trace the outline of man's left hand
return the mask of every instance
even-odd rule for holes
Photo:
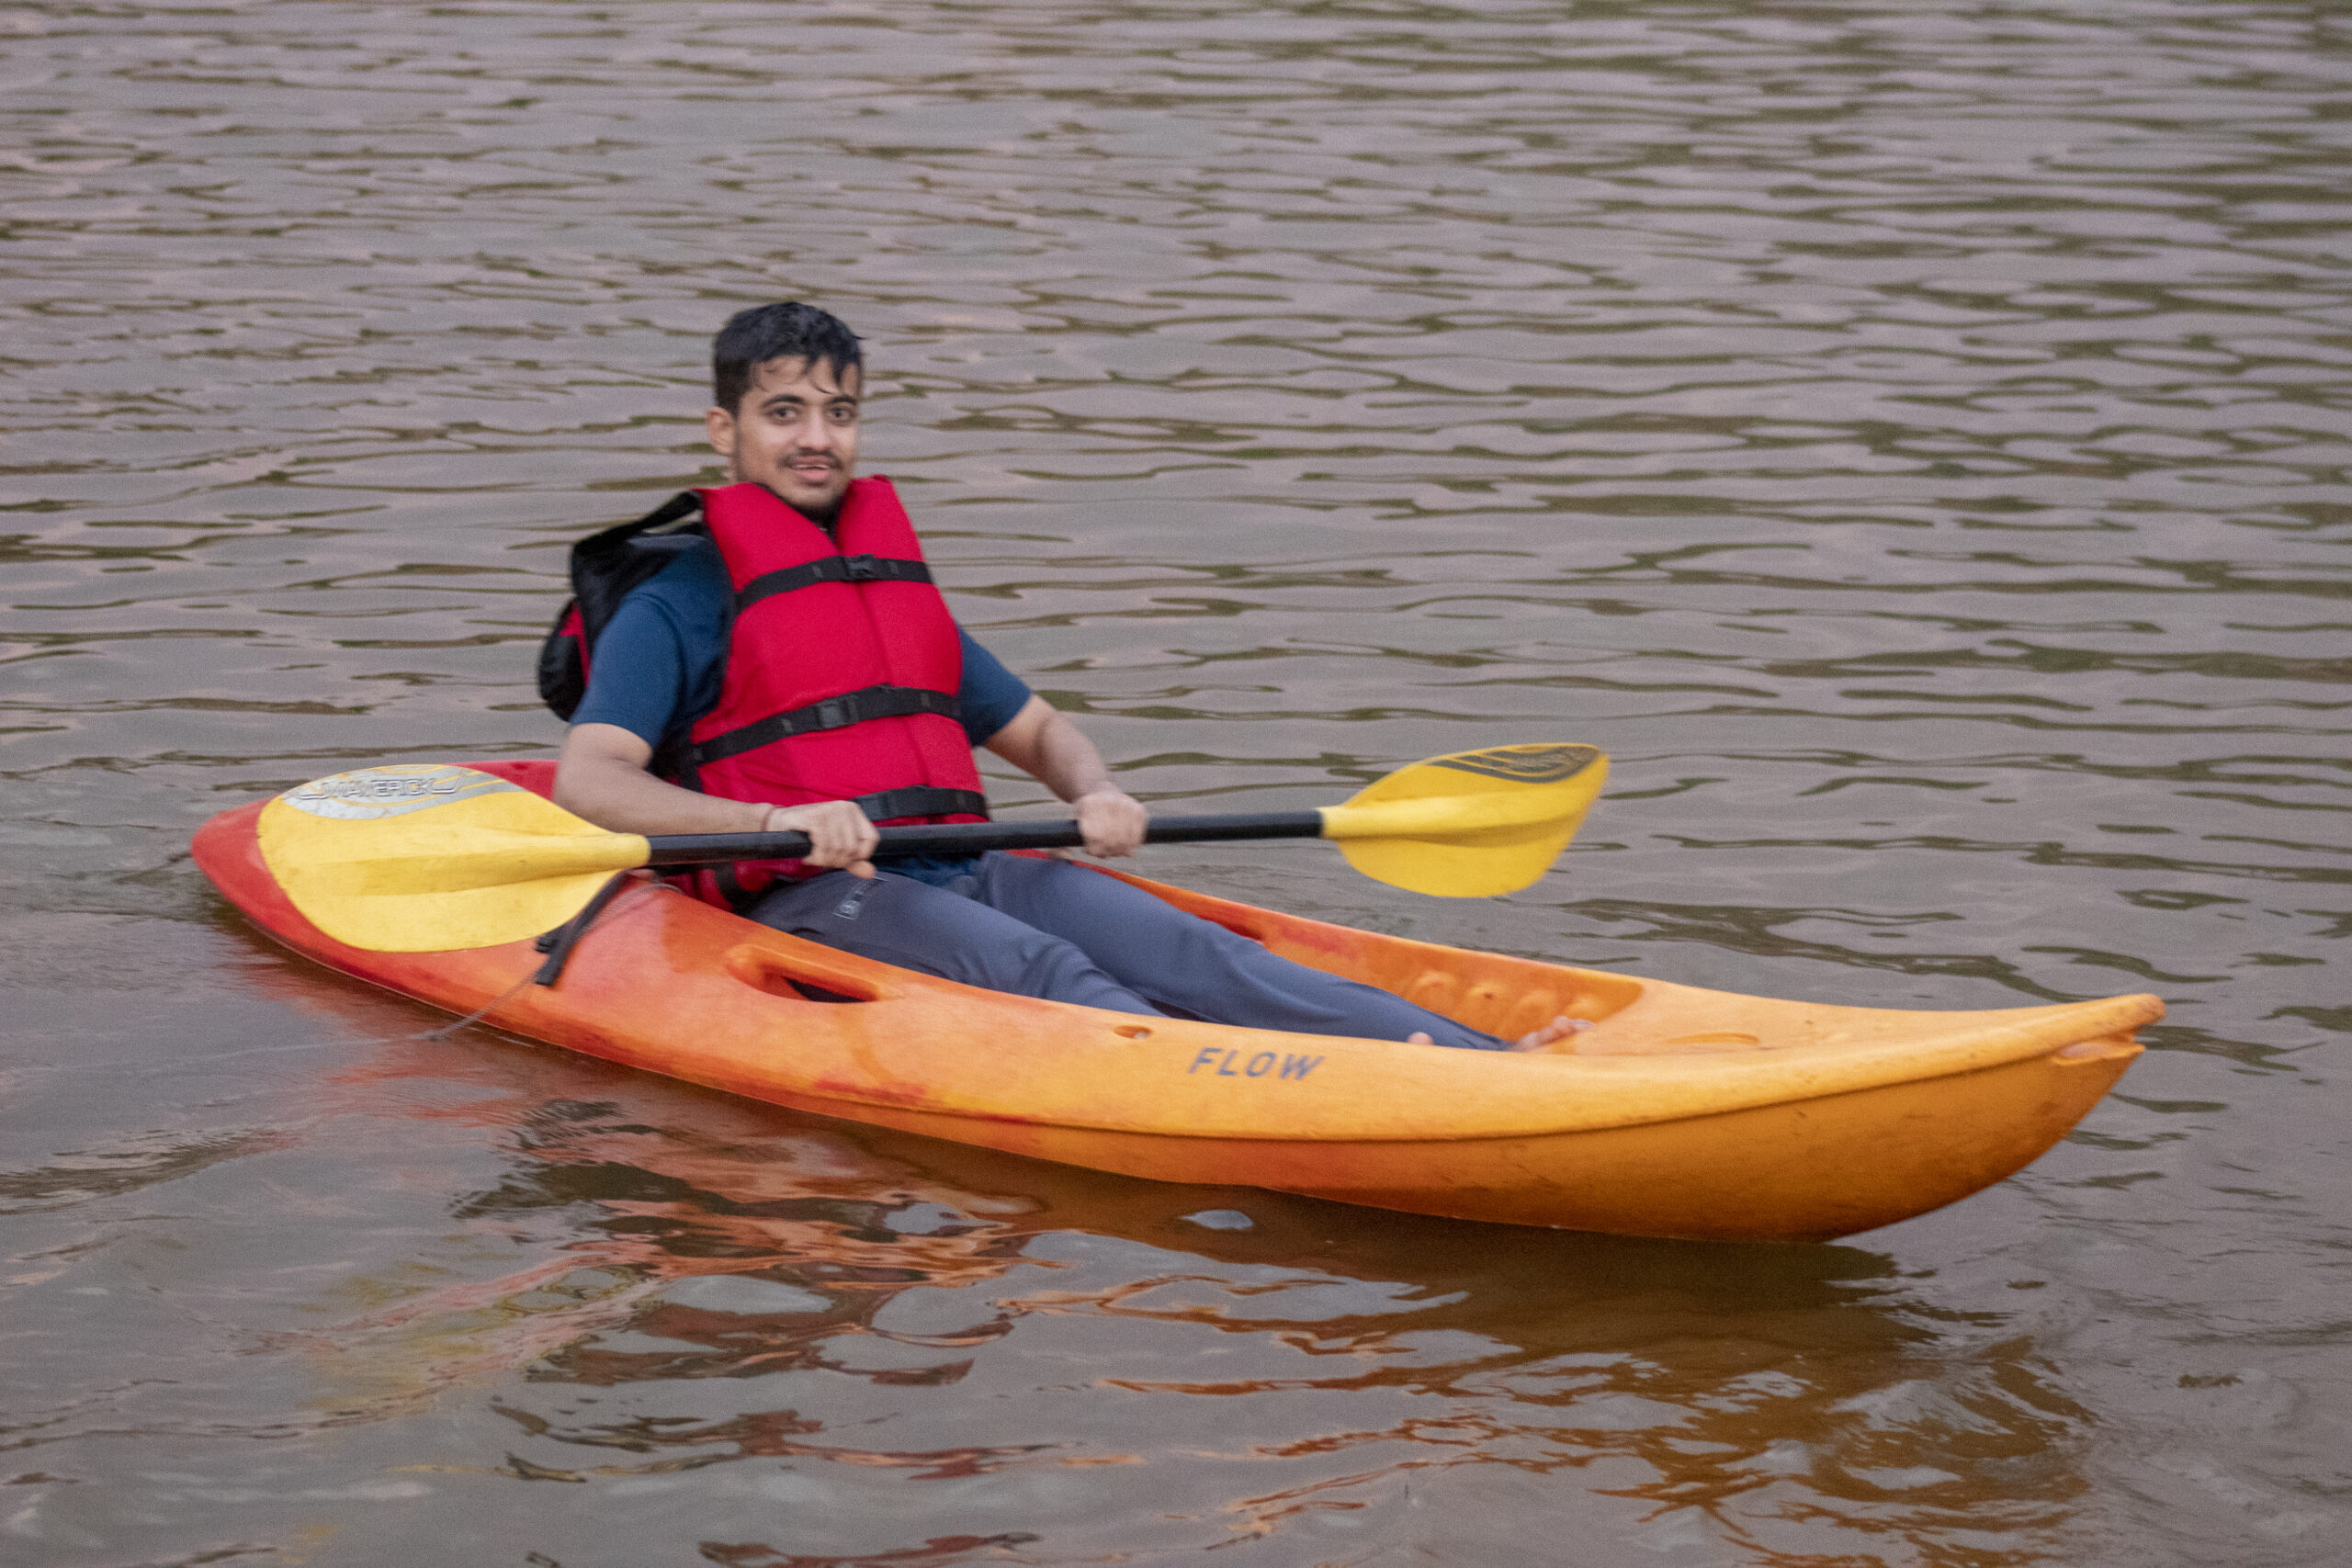
[[[1115,785],[1104,785],[1078,797],[1072,804],[1087,852],[1102,858],[1132,855],[1144,840],[1148,824],[1148,808]]]

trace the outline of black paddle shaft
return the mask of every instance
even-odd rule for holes
[[[1075,821],[1056,821],[928,824],[881,828],[876,858],[975,854],[989,851],[1080,846],[1084,840]],[[1320,812],[1306,811],[1167,817],[1150,820],[1146,841],[1162,843],[1319,837],[1323,829]],[[805,833],[790,832],[650,836],[650,864],[666,866],[802,857],[811,844]]]

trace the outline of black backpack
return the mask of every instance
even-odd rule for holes
[[[538,693],[559,717],[569,720],[585,694],[594,647],[627,594],[662,570],[684,550],[708,535],[701,522],[681,523],[702,510],[699,494],[684,491],[636,521],[611,526],[577,542],[570,551],[569,574],[573,592],[543,641],[537,662]]]

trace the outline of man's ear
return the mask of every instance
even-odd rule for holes
[[[736,442],[736,422],[731,411],[714,405],[706,410],[706,425],[708,443],[719,457],[729,458],[733,457]]]

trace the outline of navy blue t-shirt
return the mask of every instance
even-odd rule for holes
[[[732,614],[733,589],[716,545],[705,538],[682,551],[678,558],[626,596],[597,641],[590,664],[590,681],[571,722],[614,724],[659,750],[666,739],[683,739],[692,724],[716,705],[720,694]],[[1030,689],[961,628],[962,675],[958,696],[961,724],[973,745],[983,745],[1014,717],[1030,699]],[[941,884],[969,869],[969,857],[892,860],[888,869]]]

